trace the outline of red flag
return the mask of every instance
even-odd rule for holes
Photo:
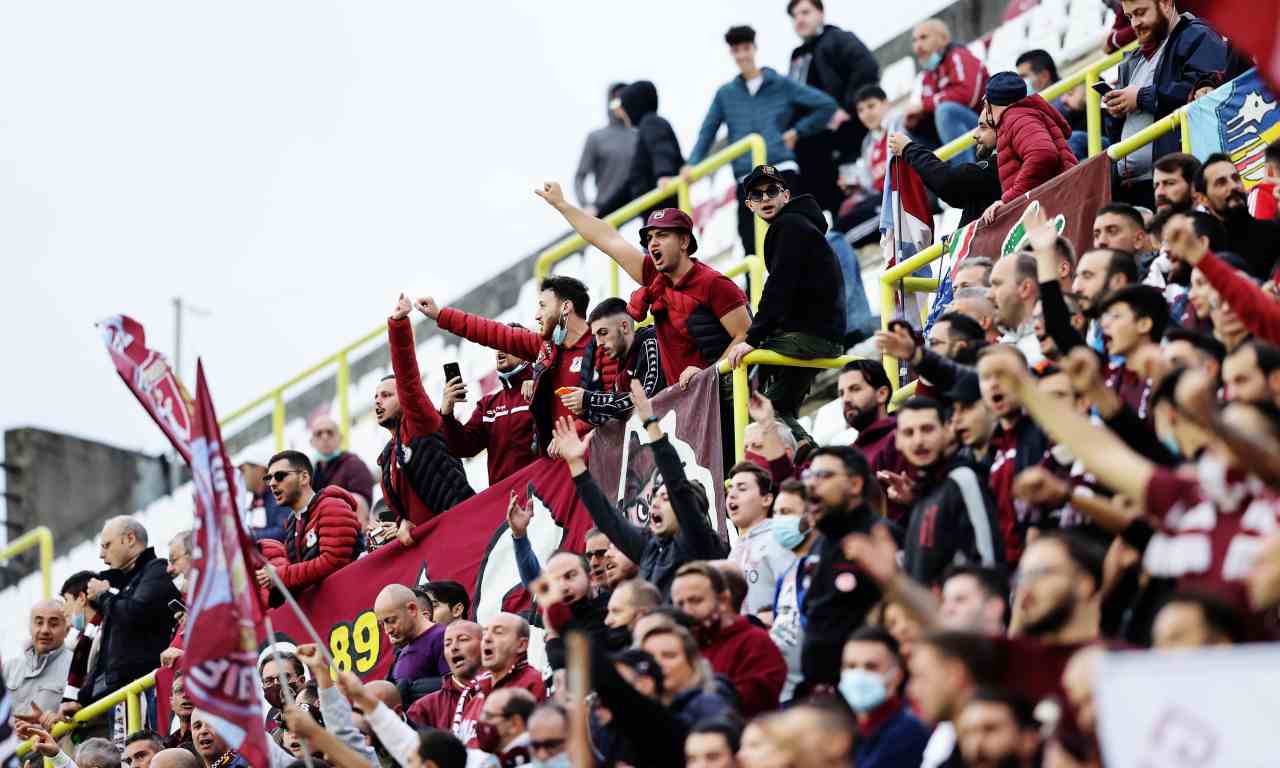
[[[185,461],[191,462],[191,436],[192,414],[190,398],[162,354],[146,347],[145,332],[140,324],[127,315],[115,315],[97,324],[118,373],[125,383],[152,417]]]
[[[236,508],[234,468],[227,459],[202,365],[198,362],[195,408],[190,449],[196,510],[191,571],[189,575],[183,663],[186,693],[195,706],[208,713],[219,735],[254,766],[269,765],[269,752],[258,690],[256,660],[262,622],[262,612],[253,575],[254,549]]]
[[[1222,35],[1228,39],[1232,47],[1249,55],[1256,61],[1259,71],[1273,90],[1280,93],[1280,18],[1276,14],[1276,2],[1260,3],[1255,0],[1191,0],[1182,10],[1194,13],[1204,18]]]

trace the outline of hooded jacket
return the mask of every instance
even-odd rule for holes
[[[798,332],[840,343],[845,334],[844,279],[840,266],[826,239],[827,221],[814,196],[803,194],[791,199],[771,221],[764,242],[764,258],[768,272],[758,310],[746,336],[747,342],[758,348],[769,336],[781,333]]]
[[[532,380],[532,364],[525,364],[519,369],[506,376],[499,375],[499,388],[481,397],[465,426],[452,413],[443,415],[442,435],[450,453],[457,458],[470,458],[486,450],[489,485],[493,485],[533,462],[537,457],[534,446],[534,429],[530,403],[525,399],[521,390],[524,382]]]
[[[678,139],[668,121],[658,115],[658,94],[652,81],[642,80],[627,86],[620,95],[623,110],[637,133],[637,142],[626,181],[608,196],[597,200],[597,207],[601,213],[613,211],[656,187],[658,179],[677,176],[684,162]]]
[[[300,515],[292,515],[286,526],[286,538],[283,543],[268,539],[260,542],[261,551],[273,565],[285,586],[293,592],[316,585],[347,564],[354,561],[360,552],[361,530],[356,513],[356,500],[352,494],[336,486],[330,486],[314,495]],[[271,605],[281,604],[284,599],[272,590]]]
[[[1004,550],[995,516],[995,505],[983,472],[966,459],[955,457],[941,462],[928,472],[923,484],[924,495],[914,503],[904,547],[905,571],[923,585],[933,585],[940,581],[946,569],[953,564],[976,563],[988,568],[1004,562]]]
[[[751,623],[746,617],[738,616],[736,620],[726,628],[721,628],[702,651],[716,673],[727,678],[734,687],[741,702],[741,713],[748,718],[777,708],[787,672],[785,659],[767,631]]]
[[[587,137],[574,179],[575,195],[583,206],[590,204],[586,195],[586,178],[594,176],[596,191],[595,201],[605,200],[626,182],[635,149],[637,134],[635,129],[627,126],[611,109],[607,109],[607,125],[592,131]],[[612,211],[599,210],[597,214],[603,217]]]
[[[596,527],[639,567],[639,577],[653,584],[667,599],[676,570],[686,563],[697,560],[716,560],[726,558],[728,551],[726,544],[711,526],[706,506],[687,480],[681,460],[668,438],[664,437],[650,444],[662,479],[668,490],[671,507],[678,520],[678,531],[671,537],[657,537],[648,528],[635,525],[626,520],[606,498],[596,482],[587,471],[573,477],[580,499],[587,508]]]
[[[950,206],[962,208],[960,227],[979,219],[990,205],[1003,197],[996,155],[974,163],[953,164],[939,159],[933,152],[920,143],[913,141],[906,146],[901,156],[917,171],[926,187]]]
[[[167,560],[157,557],[154,548],[148,547],[140,553],[133,566],[125,575],[125,585],[102,593],[90,603],[103,617],[100,629],[100,651],[92,672],[92,679],[79,689],[80,704],[87,704],[153,671],[159,664],[159,656],[170,644],[176,623],[168,602],[182,598],[167,572]]]
[[[1072,129],[1062,114],[1036,93],[1009,106],[1002,114],[997,125],[997,153],[1000,184],[1003,190],[1001,201],[1008,203],[1032,191],[1038,186],[1076,166],[1077,160],[1067,144]]]
[[[880,82],[880,67],[874,56],[862,41],[853,33],[830,24],[824,24],[819,34],[806,40],[792,51],[791,60],[793,71],[798,59],[808,55],[812,57],[808,65],[805,82],[834,98],[840,106],[852,115],[856,110],[855,96],[862,86]]]

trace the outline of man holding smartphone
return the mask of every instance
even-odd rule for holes
[[[446,381],[441,411],[443,437],[450,453],[459,458],[470,458],[486,450],[489,485],[494,484],[518,471],[535,460],[533,422],[530,404],[522,392],[524,383],[533,379],[529,363],[502,350],[496,350],[498,389],[483,395],[477,403],[468,421],[464,425],[454,414],[456,404],[467,399],[466,387],[456,363],[445,364]],[[523,328],[519,324],[511,323],[512,328]]]

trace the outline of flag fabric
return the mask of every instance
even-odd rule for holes
[[[563,462],[543,458],[414,529],[414,545],[407,549],[394,541],[342,568],[319,585],[296,594],[297,601],[327,645],[339,670],[350,670],[367,679],[385,679],[395,652],[372,611],[377,594],[388,582],[416,586],[435,580],[454,580],[464,585],[472,597],[472,617],[483,623],[502,611],[523,612],[530,606],[529,594],[522,587],[515,559],[514,544],[506,523],[507,504],[512,490],[522,498],[533,488],[534,514],[527,536],[539,561],[543,563],[559,548],[581,551],[592,522],[588,511],[581,505],[571,476]],[[286,605],[269,613],[275,630],[296,642],[311,642],[305,629]],[[533,630],[529,662],[537,666],[542,659],[541,630]]]
[[[899,157],[891,156],[882,201],[880,228],[885,270],[890,269],[933,245],[934,235],[927,191],[917,172]],[[881,307],[882,316],[889,312],[892,318],[905,320],[918,329],[921,323],[921,305],[919,295],[898,289],[895,293],[895,306],[891,308]],[[927,266],[913,274],[928,276],[930,272]]]
[[[253,766],[269,765],[269,750],[264,724],[264,714],[258,693],[257,650],[262,633],[262,612],[254,576],[255,551],[236,507],[236,470],[226,455],[202,365],[198,362],[194,419],[191,432],[191,463],[196,508],[191,572],[188,577],[187,611],[182,662],[187,695],[197,707],[208,713],[218,734]]]
[[[13,703],[8,687],[0,673],[0,768],[13,768],[17,765],[16,752],[19,743],[13,725],[12,711]]]
[[[1247,0],[1185,0],[1178,6],[1181,11],[1193,13],[1204,18],[1215,30],[1228,39],[1233,48],[1250,56],[1260,69],[1264,80],[1280,93],[1280,17],[1275,13],[1277,4]]]
[[[961,262],[970,254],[975,234],[980,223],[976,221],[963,226],[946,239],[946,249],[943,260],[945,266],[942,271],[939,285],[924,328],[926,335],[938,318],[943,314],[954,299],[953,283]]]
[[[191,462],[191,439],[192,411],[190,398],[163,355],[147,347],[143,326],[127,315],[115,315],[96,324],[120,377],[164,433],[185,461]]]
[[[670,386],[652,399],[654,415],[683,460],[686,477],[702,485],[712,503],[708,512],[713,528],[723,536],[731,536],[725,515],[723,483],[715,480],[724,477],[723,457],[719,418],[719,375],[713,372],[705,372],[693,378],[687,391]],[[608,498],[618,500],[620,510],[634,524],[647,525],[649,508],[653,495],[663,483],[639,419],[633,415],[628,422],[612,421],[596,429],[590,444],[589,469]]]
[[[1188,109],[1188,119],[1193,153],[1202,161],[1213,153],[1225,153],[1231,156],[1247,189],[1251,189],[1266,178],[1265,151],[1268,145],[1280,138],[1280,114],[1276,97],[1255,68],[1193,102]]]

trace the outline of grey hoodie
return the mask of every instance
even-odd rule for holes
[[[636,143],[636,129],[627,126],[607,108],[607,125],[591,132],[587,138],[574,179],[575,195],[581,205],[595,205],[598,200],[606,199],[626,181]],[[587,200],[586,181],[589,176],[595,179],[596,195],[594,200]],[[612,93],[619,84],[615,84],[609,88]]]

